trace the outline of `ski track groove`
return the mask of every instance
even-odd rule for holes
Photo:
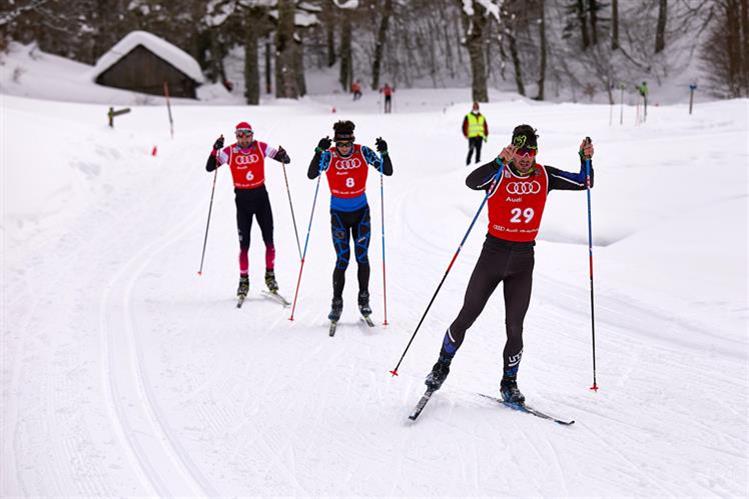
[[[152,243],[142,248],[126,262],[108,284],[100,307],[100,328],[107,359],[105,374],[111,396],[110,401],[124,441],[129,445],[132,451],[131,458],[135,470],[140,470],[141,481],[158,495],[175,495],[174,488],[190,495],[206,495],[209,489],[195,474],[196,470],[183,451],[177,447],[153,402],[153,398],[144,375],[140,350],[137,344],[136,332],[133,325],[131,308],[132,290],[137,279],[154,256],[180,238],[190,229],[198,225],[196,215],[201,210],[197,209],[172,230]],[[115,379],[117,370],[126,370],[136,383],[129,395],[141,404],[139,415],[130,415],[131,410],[121,406],[122,396],[117,387],[119,382]],[[123,366],[122,351],[115,356],[113,335],[118,327],[109,325],[106,317],[114,308],[124,314],[125,325],[117,336],[123,338],[131,358],[127,367]],[[129,435],[129,430],[139,430],[138,425],[132,418],[143,418],[161,443],[144,450],[140,439]],[[171,462],[176,471],[175,475],[168,475],[157,463]],[[110,294],[122,293],[120,304],[110,303]],[[137,269],[134,275],[128,279],[127,274],[133,266]],[[150,453],[155,450],[162,453],[159,457]],[[175,482],[177,473],[184,481]],[[171,480],[171,484],[164,481]]]
[[[38,349],[33,349],[39,353],[49,346],[39,340],[38,335],[19,334],[21,340],[13,366],[11,386],[17,387],[21,376],[23,358],[27,355],[29,342],[37,343]],[[34,300],[23,321],[23,326],[19,331],[28,331],[33,319],[37,314],[43,301],[49,304],[49,299],[47,295],[34,293],[34,288],[27,282],[32,276],[24,275],[23,282],[19,287],[25,287]],[[18,419],[17,408],[14,416],[15,424],[14,435],[12,439],[14,451],[5,455],[20,456],[21,452],[18,436],[21,431],[20,426],[23,422]],[[64,272],[45,272],[45,274],[55,276],[52,281],[50,289],[61,289],[60,284],[70,276]],[[17,484],[25,495],[29,494],[21,474],[21,471],[13,459],[13,466]],[[98,245],[89,245],[84,253],[80,255],[79,262],[89,261],[92,257],[98,253]],[[101,481],[98,485],[105,495],[112,495],[108,488],[104,479],[100,473]],[[55,479],[57,490],[63,491],[67,489],[61,487],[57,472],[53,468],[52,475]],[[93,239],[95,241],[105,240],[110,234]],[[48,401],[53,399],[53,393],[44,399]],[[40,379],[49,380],[52,376],[44,376]],[[23,295],[19,296],[18,302],[23,301]],[[51,386],[46,382],[46,387],[51,391]],[[19,404],[9,404],[16,409]],[[44,363],[46,372],[48,364]],[[84,441],[90,441],[90,439],[83,438]],[[44,261],[44,265],[50,265]],[[88,432],[85,428],[82,432]],[[49,402],[47,406],[49,412]]]

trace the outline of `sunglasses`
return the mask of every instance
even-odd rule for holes
[[[520,148],[515,151],[515,154],[520,157],[528,157],[532,158],[536,156],[537,154],[537,149],[524,148]]]
[[[351,147],[353,144],[353,142],[348,141],[346,142],[337,142],[335,143],[336,147],[342,148],[347,147]]]
[[[248,137],[252,135],[254,133],[250,130],[237,130],[234,134],[238,137]]]

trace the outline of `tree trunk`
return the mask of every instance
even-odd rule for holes
[[[618,4],[618,0],[612,0],[611,6],[612,12],[611,24],[612,42],[611,46],[612,50],[617,50],[619,47],[619,25]]]
[[[294,61],[295,46],[294,37],[294,25],[295,3],[293,0],[278,0],[278,24],[275,43],[276,47],[276,65],[275,70],[276,90],[275,95],[279,98],[290,98],[297,99],[299,95],[298,80],[294,70],[295,66]]]
[[[258,64],[258,31],[254,29],[247,29],[245,32],[245,60],[244,64],[245,84],[245,95],[247,104],[252,105],[258,105],[260,96],[260,78]],[[250,8],[245,13],[245,21],[247,26],[253,26],[259,16],[256,16]]]
[[[664,50],[665,46],[665,32],[667,16],[667,0],[659,0],[659,8],[656,31],[655,48],[655,53],[659,53]]]
[[[598,12],[599,8],[597,4],[597,0],[588,0],[589,4],[590,23],[591,25],[591,39],[592,45],[597,45],[597,22]]]
[[[508,33],[507,36],[509,44],[510,53],[514,68],[516,85],[519,94],[525,96],[525,92],[523,80],[522,75],[522,69],[520,60],[517,48],[516,37],[512,34]]]
[[[269,37],[265,45],[265,79],[266,93],[269,94],[272,92],[272,63],[272,45],[271,41]]]
[[[342,20],[340,50],[340,73],[339,80],[345,93],[350,90],[353,77],[352,74],[352,49],[351,45],[352,31],[351,17],[348,9],[341,9],[340,13]]]
[[[325,24],[326,48],[327,62],[328,67],[332,67],[336,63],[335,42],[335,10],[332,1],[334,0],[323,0],[323,21]]]
[[[749,0],[740,0],[741,20],[741,29],[742,35],[740,47],[741,49],[741,53],[743,80],[743,94],[745,97],[749,97]]]
[[[455,0],[457,5],[461,10],[461,17],[463,22],[465,41],[469,54],[472,76],[472,99],[477,102],[488,102],[488,95],[486,71],[486,63],[484,57],[483,45],[484,41],[483,35],[485,26],[487,21],[485,16],[484,8],[476,1],[472,0],[473,16],[468,16],[465,11],[462,0]]]
[[[389,20],[392,13],[392,0],[385,0],[382,12],[382,16],[379,27],[376,40],[374,58],[372,66],[372,90],[377,90],[379,87],[380,73],[383,49],[385,44]]]
[[[304,68],[304,46],[301,33],[297,33],[299,40],[294,40],[294,69],[297,79],[297,87],[299,91],[299,95],[302,96],[306,95],[306,84]]]
[[[545,0],[539,0],[540,16],[540,21],[539,25],[540,35],[540,64],[538,86],[538,93],[534,100],[544,100],[544,92],[547,57],[547,41],[545,29]]]
[[[590,46],[590,41],[587,26],[587,16],[585,15],[585,11],[584,0],[577,0],[577,7],[576,7],[578,18],[580,25],[582,40],[582,49],[585,50]]]

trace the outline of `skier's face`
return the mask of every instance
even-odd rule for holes
[[[353,149],[353,142],[346,141],[344,142],[336,142],[336,148],[338,153],[342,156],[346,156],[350,155]]]
[[[535,158],[537,150],[533,149],[520,148],[515,150],[513,157],[513,162],[518,170],[522,173],[529,173],[535,164]]]
[[[239,148],[244,148],[248,147],[251,143],[253,139],[253,131],[236,131],[237,144],[241,147]]]

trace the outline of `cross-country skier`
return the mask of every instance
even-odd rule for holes
[[[240,278],[236,296],[242,301],[249,291],[249,269],[248,252],[250,244],[250,234],[253,216],[257,219],[266,248],[266,260],[265,282],[271,294],[277,292],[278,288],[274,272],[275,250],[273,239],[273,219],[269,197],[265,185],[264,165],[266,156],[285,164],[291,161],[283,147],[274,148],[265,143],[254,140],[253,128],[246,122],[240,122],[235,129],[236,143],[225,148],[223,135],[216,140],[206,163],[206,169],[209,173],[224,164],[228,164],[232,173],[235,194],[236,216],[240,247],[239,260]]]
[[[584,160],[593,156],[593,145],[585,139],[578,149],[582,167],[578,173],[572,173],[536,163],[535,158],[538,151],[536,130],[528,125],[520,125],[514,129],[511,143],[500,152],[499,158],[474,170],[466,179],[466,185],[473,190],[489,190],[499,167],[499,159],[506,165],[488,200],[489,226],[484,245],[468,284],[462,309],[445,333],[438,359],[425,382],[429,390],[438,390],[448,375],[451,362],[464,339],[466,331],[476,320],[491,295],[500,282],[504,282],[505,320],[507,338],[503,355],[504,364],[500,390],[502,399],[507,402],[521,403],[525,400],[517,385],[517,374],[523,351],[523,321],[530,302],[534,261],[534,247],[548,193],[552,190],[586,190],[586,175]],[[591,169],[591,187],[593,179]]]
[[[355,143],[354,123],[350,121],[339,121],[333,126],[335,147],[331,147],[330,137],[321,138],[309,166],[308,179],[317,178],[322,172],[326,172],[331,194],[331,226],[333,242],[336,253],[336,262],[333,274],[333,297],[329,319],[334,322],[338,321],[342,313],[343,301],[342,296],[345,280],[345,273],[351,256],[350,237],[354,243],[354,255],[358,264],[358,282],[359,286],[358,301],[360,313],[367,318],[371,313],[368,285],[370,273],[368,250],[371,230],[370,223],[370,211],[365,191],[369,164],[389,177],[393,171],[386,141],[381,138],[376,139],[376,148],[380,156],[366,146]]]

